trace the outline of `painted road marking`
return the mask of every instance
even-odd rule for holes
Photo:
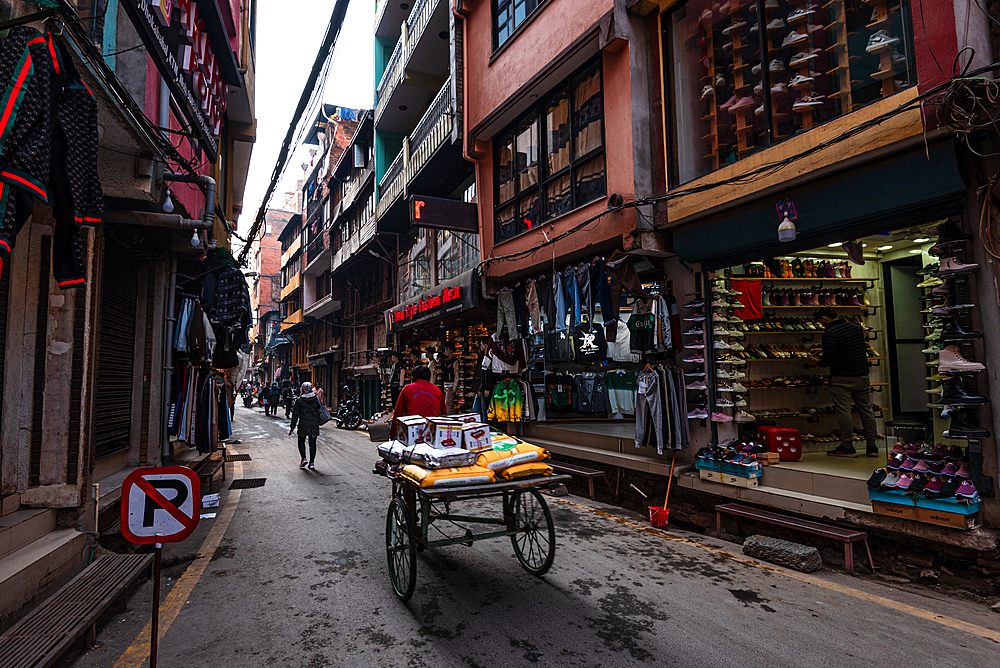
[[[161,642],[175,620],[211,561],[235,513],[242,491],[237,489],[231,491],[210,532],[203,542],[196,558],[185,570],[161,605],[158,636]],[[114,665],[114,668],[140,668],[146,665],[149,657],[151,623],[147,622],[143,629]],[[242,478],[243,469],[242,462],[233,462],[233,480]]]
[[[811,576],[807,574],[771,564],[767,564],[703,543],[675,534],[648,526],[635,521],[562,499],[552,498],[553,501],[603,517],[638,530],[665,538],[672,541],[689,545],[710,553],[754,567],[849,596],[947,626],[1000,643],[1000,632],[880,596]]]

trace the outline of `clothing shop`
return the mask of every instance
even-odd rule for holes
[[[995,356],[996,334],[983,325],[993,313],[980,313],[980,303],[995,309],[976,211],[963,211],[967,192],[957,165],[955,145],[947,141],[783,193],[779,202],[764,200],[741,206],[738,213],[717,216],[674,229],[674,252],[697,271],[695,289],[681,305],[684,374],[692,419],[710,427],[711,443],[699,443],[697,460],[726,460],[754,450],[763,465],[760,477],[736,487],[708,480],[697,471],[678,477],[680,487],[809,514],[855,521],[870,513],[963,529],[992,525],[996,452],[986,361]]]
[[[392,406],[401,386],[409,381],[409,371],[414,362],[428,366],[432,372],[432,381],[442,389],[451,413],[471,412],[479,386],[480,343],[486,341],[493,315],[481,306],[478,269],[472,269],[450,280],[441,282],[438,286],[386,311],[386,322],[389,343],[402,355],[402,362],[396,366],[387,354],[388,408]]]

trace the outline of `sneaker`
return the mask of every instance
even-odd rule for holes
[[[741,410],[736,413],[735,419],[736,422],[755,422],[756,418],[751,414],[747,413],[746,411]]]
[[[938,276],[951,276],[961,274],[976,273],[979,269],[979,265],[974,263],[963,263],[954,257],[941,259]]]
[[[789,67],[795,67],[810,60],[818,58],[818,54],[810,52],[802,52],[791,58],[789,62]]]
[[[778,83],[771,87],[771,92],[775,94],[786,94],[789,92],[787,86],[783,83]]]
[[[686,385],[684,389],[691,390],[707,390],[707,384],[703,381],[695,381]]]
[[[753,65],[752,72],[754,75],[759,75],[762,69],[761,64],[758,64],[754,66]]]
[[[694,378],[698,377],[705,378],[706,374],[703,366],[698,366],[693,369],[684,372],[684,376]]]
[[[731,113],[741,111],[750,108],[754,103],[753,98],[746,96],[741,98],[729,107],[729,110]]]
[[[866,50],[867,52],[871,52],[884,49],[889,47],[893,47],[901,43],[899,38],[890,37],[884,30],[879,30],[870,36]]]
[[[703,89],[701,96],[701,99],[705,99],[707,97],[714,96],[715,92],[714,87],[706,85]]]
[[[707,419],[709,416],[707,412],[704,408],[696,408],[687,414],[688,419]]]
[[[723,397],[719,397],[716,401],[716,408],[730,408],[734,407],[733,401]]]
[[[684,334],[690,336],[701,335],[705,334],[703,328],[699,326],[695,326],[684,332]]]
[[[723,423],[728,422],[732,422],[733,418],[728,415],[723,413],[713,412],[710,419],[714,422]]]
[[[754,114],[757,116],[763,116],[765,110],[763,104],[762,104],[754,110]]]
[[[857,452],[853,446],[844,446],[843,444],[834,449],[827,451],[827,455],[830,456],[853,458],[857,458]]]
[[[893,471],[889,471],[880,485],[881,489],[894,489],[900,478],[899,474]]]
[[[876,489],[880,486],[885,479],[887,474],[887,471],[880,469],[876,469],[873,473],[871,477],[867,481],[868,487]]]
[[[906,57],[901,53],[898,50],[894,49],[891,55],[891,63],[893,66],[902,65],[906,64]]]
[[[704,314],[698,313],[694,313],[683,319],[686,322],[702,322],[706,320]]]
[[[769,65],[769,71],[772,73],[778,73],[783,71],[786,69],[784,63],[777,59],[773,59]]]
[[[758,83],[754,88],[753,91],[755,95],[761,95],[763,91],[763,88],[762,83]]]
[[[688,309],[694,309],[702,307],[705,303],[703,299],[696,299],[689,302],[683,305],[683,308]]]
[[[924,495],[930,497],[939,497],[943,484],[943,482],[940,478],[932,477],[927,482],[922,491],[923,491]]]
[[[737,30],[747,25],[747,22],[744,20],[740,20],[723,29],[722,34],[728,36],[732,31]]]
[[[697,350],[704,350],[705,346],[702,340],[698,339],[685,344],[684,343],[684,348],[688,349]]]
[[[723,368],[719,368],[716,372],[716,380],[732,380],[732,373]]]
[[[308,466],[308,469],[311,470],[315,470],[315,465],[312,463],[311,462]]]
[[[717,383],[716,393],[733,393],[733,387],[725,383]]]
[[[720,340],[715,340],[713,344],[713,350],[728,350],[732,347],[727,342]]]
[[[737,352],[741,352],[745,350],[745,347],[738,343],[734,342],[735,343],[730,343],[729,346],[730,350]]]
[[[965,359],[960,352],[956,345],[948,345],[939,352],[939,373],[951,373],[963,371],[984,371],[986,366],[981,363]]]
[[[308,462],[306,461],[308,460],[304,459],[300,462],[299,468],[304,468],[306,467]]]
[[[816,14],[814,10],[806,8],[800,8],[794,10],[788,14],[786,21],[790,23],[802,20],[811,15]]]
[[[895,486],[895,489],[908,490],[913,481],[912,475],[907,474],[901,474]]]
[[[809,39],[808,35],[800,33],[794,30],[784,38],[781,47],[788,47],[800,43]]]
[[[977,490],[971,480],[963,480],[954,495],[958,499],[972,503],[978,503],[980,500]]]
[[[724,111],[728,111],[732,105],[736,103],[737,99],[736,99],[735,95],[728,100],[720,106],[720,109]]]
[[[955,476],[960,478],[967,479],[971,478],[971,468],[969,463],[962,462],[959,466]]]
[[[878,457],[880,454],[878,446],[868,446],[866,449],[866,456],[871,457]]]
[[[915,470],[919,463],[919,461],[915,459],[911,458],[907,458],[900,467],[900,470],[908,472]]]
[[[734,395],[734,407],[745,407],[748,405],[742,395]]]
[[[944,281],[940,278],[936,276],[930,276],[922,282],[916,285],[917,288],[924,288],[935,287],[943,285]]]
[[[804,96],[806,97],[796,99],[792,107],[795,110],[800,110],[820,106],[824,103],[821,98],[825,96]]]
[[[771,22],[767,24],[767,29],[770,31],[779,30],[786,27],[785,22],[779,18],[774,18]]]
[[[746,393],[748,391],[746,387],[740,383],[736,382],[737,383],[733,383],[732,388],[734,392],[742,393]]]
[[[954,497],[961,484],[960,481],[954,478],[948,478],[943,483],[941,488],[939,498],[949,498]]]
[[[686,357],[682,360],[685,363],[703,364],[705,360],[703,355],[699,354],[694,354]]]
[[[800,74],[797,74],[789,81],[788,85],[793,88],[804,86],[812,83],[815,80],[809,76],[804,76]]]

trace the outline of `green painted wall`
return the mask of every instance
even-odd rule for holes
[[[384,175],[387,168],[401,151],[403,144],[404,134],[380,130],[375,129],[375,182],[379,183]]]

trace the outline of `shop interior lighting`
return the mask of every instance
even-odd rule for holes
[[[842,246],[842,243],[836,242],[838,243],[832,243],[827,246],[830,248],[834,248]]]
[[[910,249],[909,252],[911,254],[921,254],[923,251],[920,249]]]
[[[926,237],[920,237],[920,238],[913,239],[914,243],[924,243],[930,241],[930,238]]]
[[[894,247],[891,245],[883,245],[885,246],[880,246],[876,249],[879,251],[883,251],[892,249]]]

